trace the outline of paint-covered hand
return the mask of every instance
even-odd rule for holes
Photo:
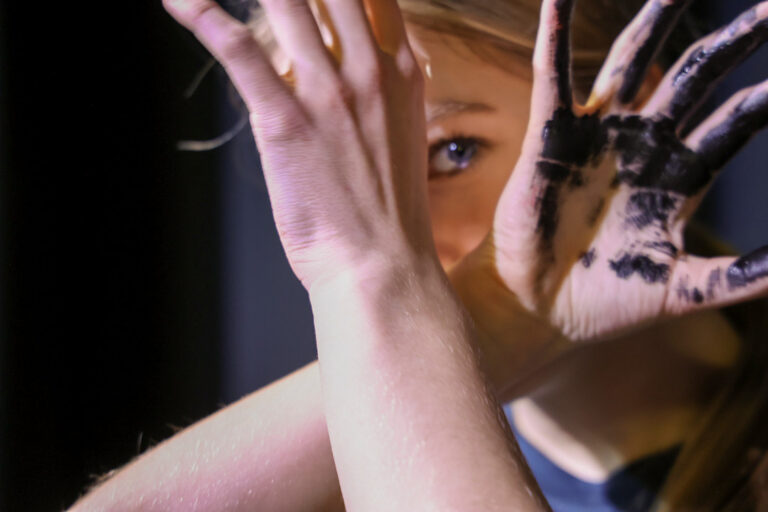
[[[596,339],[663,317],[731,304],[768,293],[768,247],[741,258],[701,258],[687,253],[683,243],[683,230],[717,172],[768,119],[768,82],[743,90],[699,124],[691,122],[717,83],[768,38],[768,2],[759,4],[722,29],[695,43],[668,72],[653,92],[640,99],[638,92],[655,57],[689,0],[650,0],[615,43],[586,105],[575,105],[571,86],[569,27],[574,0],[545,0],[534,58],[534,86],[531,117],[522,155],[501,198],[491,234],[480,250],[492,261],[499,279],[523,308],[574,341]]]
[[[250,30],[211,0],[163,0],[167,10],[198,37],[225,68],[247,106],[260,155],[277,228],[293,270],[307,289],[340,273],[384,269],[393,262],[439,264],[431,237],[426,197],[427,153],[422,75],[406,38],[404,23],[395,0],[381,0],[317,3],[321,20],[329,22],[335,40],[327,45],[307,0],[262,0],[261,4],[279,44],[292,63],[293,87],[277,74]]]

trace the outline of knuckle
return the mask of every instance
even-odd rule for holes
[[[221,39],[218,50],[222,59],[226,61],[238,60],[248,55],[253,51],[255,42],[252,32],[247,28],[243,26],[234,28],[228,31]]]
[[[353,104],[355,95],[353,89],[344,81],[337,77],[335,80],[332,80],[328,87],[327,96],[332,106],[345,107],[349,106]]]
[[[321,112],[328,114],[335,114],[348,111],[355,101],[355,94],[351,87],[337,76],[327,78],[320,84],[312,90],[305,93],[308,96],[304,99],[310,104],[314,104]]]
[[[415,62],[411,65],[407,66],[402,70],[405,76],[408,81],[416,85],[423,85],[425,81],[424,74],[419,66]]]
[[[418,63],[413,55],[409,50],[400,55],[398,60],[398,64],[400,71],[405,79],[409,82],[417,84],[424,82],[424,75]]]
[[[305,120],[290,109],[285,109],[258,116],[252,113],[251,118],[252,127],[257,139],[257,143],[267,145],[283,145],[288,142],[305,141],[309,139],[309,127]]]
[[[382,61],[378,58],[367,59],[365,67],[361,69],[360,84],[361,92],[367,96],[378,95],[382,94],[385,90],[386,75]]]

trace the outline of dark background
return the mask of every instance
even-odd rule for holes
[[[114,468],[184,426],[314,358],[312,327],[306,296],[287,266],[274,229],[262,177],[255,162],[255,150],[248,129],[223,148],[199,154],[177,151],[178,140],[214,138],[238,122],[221,69],[215,68],[189,100],[183,93],[209,58],[201,47],[163,11],[158,2],[1,2],[0,13],[0,511],[51,511],[68,507],[95,476]],[[717,231],[742,251],[768,243],[768,138],[764,133],[734,163],[708,201],[703,214]],[[763,51],[722,88],[721,96],[768,77],[768,55]],[[710,1],[711,19],[726,19],[753,2]]]

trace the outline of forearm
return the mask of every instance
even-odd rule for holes
[[[315,320],[326,416],[337,469],[349,511],[401,510],[510,510],[535,511],[548,509],[515,444],[499,406],[486,384],[473,349],[475,338],[472,323],[436,263],[419,268],[407,267],[390,269],[361,283],[353,273],[313,288],[310,292]]]
[[[246,509],[257,506],[264,511],[318,511],[343,509],[325,423],[317,362],[262,390],[255,392],[169,439],[138,458],[91,491],[76,504],[72,511],[105,510],[169,510],[175,502],[180,509],[197,498],[199,510],[218,510],[227,501],[238,502]],[[479,272],[475,270],[452,274],[451,279],[462,299],[482,312],[482,305],[494,301],[482,298],[486,292],[492,297],[486,281],[478,276]],[[495,363],[488,367],[498,369],[500,355],[491,339],[486,337],[481,344],[487,359]],[[510,373],[527,369],[525,360],[516,367],[507,367]],[[208,483],[217,481],[226,482],[214,490]]]
[[[343,510],[323,413],[317,363],[313,364],[231,405],[162,443],[123,468],[83,498],[72,508],[72,512],[97,511],[212,511],[216,510],[278,512]]]

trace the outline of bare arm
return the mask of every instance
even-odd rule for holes
[[[423,83],[395,0],[370,0],[365,7],[359,1],[326,3],[331,19],[335,21],[343,58],[328,53],[309,6],[302,0],[269,0],[262,3],[277,40],[293,64],[295,87],[289,88],[277,75],[248,31],[209,0],[166,0],[166,7],[219,58],[248,105],[278,231],[293,270],[310,293],[316,320],[326,418],[333,420],[329,432],[346,505],[351,510],[389,510],[504,509],[543,510],[547,508],[500,418],[498,405],[488,392],[471,349],[475,340],[466,312],[460,307],[437,260],[426,204],[426,153]]]
[[[412,265],[399,265],[363,273],[352,273],[314,287],[310,292],[315,320],[326,416],[346,506],[352,511],[438,510],[442,511],[495,510],[538,511],[549,510],[520,453],[504,417],[481,372],[473,347],[477,340],[471,320],[448,283],[436,260]]]
[[[74,505],[70,512],[113,510],[128,511],[209,511],[218,510],[275,512],[324,511],[343,510],[340,493],[324,419],[317,364],[314,363],[244,398],[167,440],[129,464]]]

